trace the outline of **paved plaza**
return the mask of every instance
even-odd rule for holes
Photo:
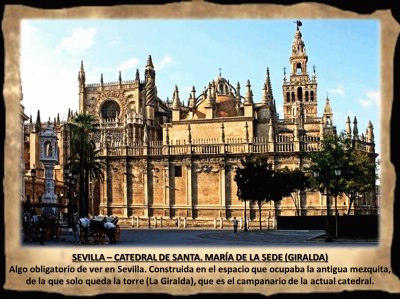
[[[325,242],[323,236],[325,231],[317,230],[250,230],[246,232],[239,230],[236,234],[230,229],[149,229],[121,228],[121,233],[119,241],[115,244],[110,245],[107,240],[103,245],[95,244],[93,238],[89,238],[90,244],[75,244],[73,234],[71,230],[67,228],[63,228],[60,240],[53,239],[46,242],[43,246],[59,246],[63,247],[68,246],[80,247],[103,246],[128,247],[189,247],[193,246],[216,247],[272,247],[281,246],[302,247],[306,246],[319,247],[331,246],[338,247],[359,246],[363,247],[368,246],[377,246],[379,241],[369,239],[365,240],[345,239],[339,239],[332,242]],[[24,242],[23,246],[41,246],[39,241]]]

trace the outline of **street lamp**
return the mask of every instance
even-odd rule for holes
[[[34,196],[35,194],[35,185],[36,173],[36,169],[34,168],[32,168],[30,172],[31,173],[32,183],[32,201],[34,204],[35,200]],[[28,206],[27,206],[29,213],[30,211],[30,198],[28,198]]]
[[[332,241],[332,237],[330,233],[330,211],[329,192],[329,184],[328,177],[327,173],[325,173],[325,177],[323,178],[326,190],[326,195],[327,215],[325,232],[325,240],[326,242],[330,242]],[[313,171],[313,177],[317,179],[320,175],[319,171]],[[321,193],[321,189],[320,187],[320,191]],[[323,193],[323,188],[322,191]]]

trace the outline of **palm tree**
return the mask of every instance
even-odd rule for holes
[[[85,113],[82,113],[75,116],[70,124],[71,130],[71,155],[68,160],[69,160],[68,165],[72,171],[78,174],[79,190],[79,217],[86,217],[88,214],[89,180],[93,181],[98,180],[103,181],[104,176],[103,171],[105,167],[105,163],[99,158],[99,151],[96,147],[94,142],[91,138],[91,136],[95,131],[95,120],[93,116]]]

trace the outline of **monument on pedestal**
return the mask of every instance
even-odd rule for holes
[[[56,133],[51,125],[49,120],[47,127],[43,128],[40,133],[40,159],[44,166],[45,170],[45,192],[42,198],[42,202],[44,205],[42,212],[44,214],[50,214],[54,216],[58,216],[57,200],[57,196],[54,191],[55,190],[54,175],[54,166],[59,163],[58,158],[57,137]]]

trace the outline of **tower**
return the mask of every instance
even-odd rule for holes
[[[47,126],[40,133],[40,159],[44,166],[45,170],[45,191],[42,200],[44,204],[57,204],[57,197],[54,191],[55,190],[54,173],[54,167],[58,162],[57,136],[49,121]],[[51,214],[57,216],[57,209],[54,207],[45,207],[42,212],[46,214]]]
[[[286,69],[284,69],[284,77],[282,86],[284,102],[284,118],[287,119],[299,118],[300,117],[305,118],[309,117],[313,118],[317,118],[317,87],[315,67],[313,69],[313,75],[311,79],[308,73],[307,68],[308,57],[306,53],[305,43],[302,39],[302,35],[299,27],[302,25],[300,21],[297,21],[297,26],[293,41],[290,59],[291,69],[289,82],[286,78]]]
[[[82,112],[86,112],[85,97],[85,82],[86,78],[85,77],[85,73],[84,68],[83,61],[81,61],[81,65],[80,70],[78,74],[79,92],[79,111]]]
[[[146,122],[147,124],[152,126],[154,123],[154,115],[156,99],[155,75],[155,72],[151,56],[149,55],[147,62],[145,73],[145,100],[144,98],[145,104],[145,113]]]

